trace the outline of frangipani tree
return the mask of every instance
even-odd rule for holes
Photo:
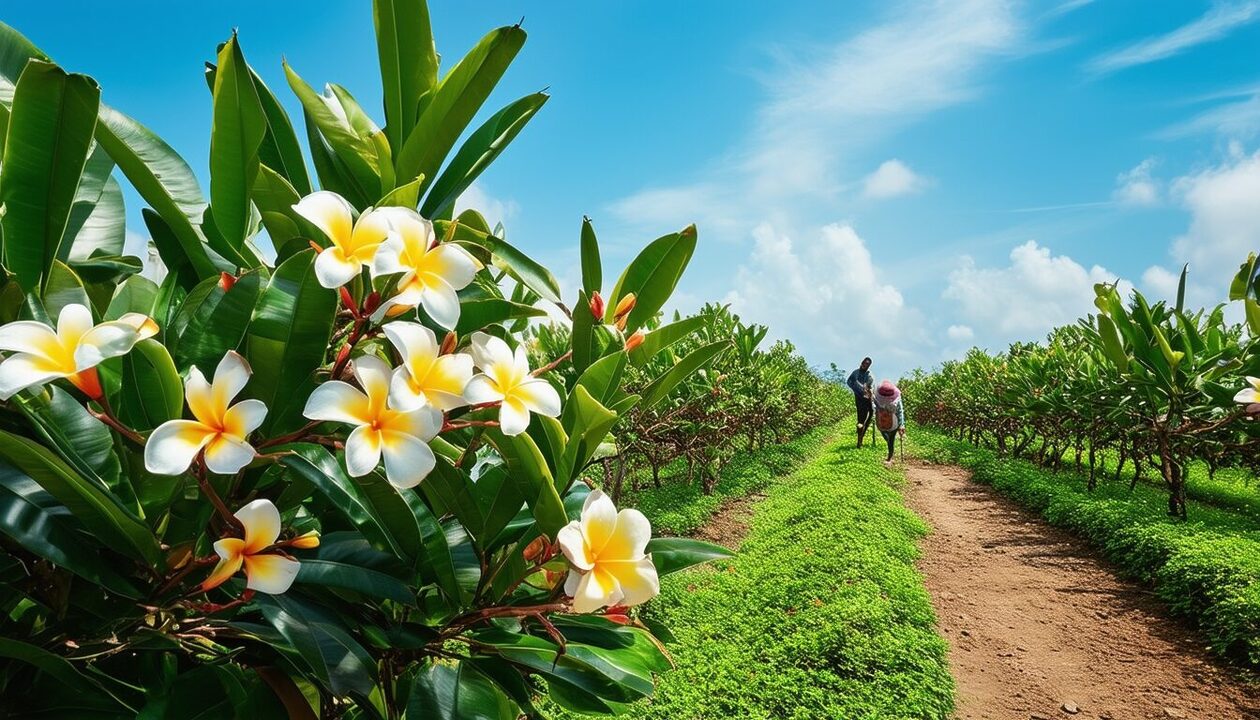
[[[423,2],[379,0],[373,4],[386,105],[382,127],[339,85],[317,94],[288,66],[284,72],[303,106],[313,179],[290,120],[231,36],[207,69],[213,112],[208,203],[185,161],[135,121],[102,104],[92,79],[62,71],[15,31],[0,25],[0,183],[5,279],[0,291],[0,690],[6,714],[85,717],[536,718],[538,695],[580,712],[615,713],[652,692],[653,676],[670,665],[662,644],[633,609],[656,594],[661,576],[727,553],[702,542],[653,538],[647,519],[579,481],[618,418],[645,399],[623,388],[635,346],[660,346],[673,330],[641,331],[668,300],[692,255],[694,227],[653,241],[621,274],[606,310],[593,301],[601,270],[594,232],[582,232],[584,280],[566,349],[531,366],[521,336],[542,299],[569,313],[551,273],[495,233],[475,211],[452,217],[454,201],[543,105],[542,93],[516,100],[461,138],[526,37],[519,26],[497,29],[442,76]],[[159,285],[142,277],[140,259],[122,255],[123,215],[116,168],[144,200],[146,226],[169,273]],[[655,387],[665,393],[690,373],[672,369]]]

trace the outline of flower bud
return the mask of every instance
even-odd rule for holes
[[[320,253],[325,249],[322,247],[313,240],[308,240],[309,245],[311,249],[313,249],[316,253]]]
[[[363,305],[363,314],[370,315],[381,305],[381,296],[379,292],[373,291],[366,298]]]
[[[458,343],[458,335],[453,331],[449,331],[444,338],[440,347],[439,354],[444,355],[453,353]]]
[[[619,320],[625,318],[635,307],[637,300],[635,293],[627,293],[618,303],[614,312],[614,319]]]
[[[642,330],[638,330],[625,340],[625,350],[628,352],[633,350],[641,345],[645,337],[645,335]]]
[[[606,307],[605,302],[599,292],[595,291],[591,296],[589,302],[590,311],[596,320],[602,322]]]
[[[319,535],[317,531],[311,531],[297,537],[290,541],[289,546],[298,549],[312,549],[318,547],[320,543]]]
[[[230,290],[237,281],[238,278],[226,272],[221,272],[219,281],[218,283],[219,287],[226,291]]]
[[[524,559],[529,562],[534,563],[547,559],[550,554],[550,549],[548,540],[544,537],[540,536],[528,544],[523,552]]]

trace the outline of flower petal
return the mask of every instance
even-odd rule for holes
[[[437,435],[441,428],[443,420],[443,413],[432,406],[425,406],[411,411],[395,413],[387,420],[382,429],[392,432],[402,433],[427,442]]]
[[[352,232],[350,244],[347,248],[348,254],[362,265],[371,266],[375,255],[381,245],[391,234],[390,223],[386,215],[375,209],[367,209],[356,221]]]
[[[426,393],[413,385],[410,374],[403,366],[394,369],[391,377],[388,403],[390,407],[403,411],[407,411],[426,406],[429,402]]]
[[[247,555],[244,561],[247,578],[246,588],[269,594],[281,594],[287,591],[292,585],[300,569],[300,563],[296,560],[273,554]]]
[[[44,357],[23,353],[11,355],[0,363],[0,400],[6,400],[22,390],[43,384],[57,378],[66,377],[69,373]]]
[[[636,561],[625,561],[603,562],[599,564],[600,569],[615,577],[622,594],[619,604],[630,606],[638,605],[657,596],[661,590],[657,571],[651,559],[646,557]]]
[[[443,279],[431,276],[426,282],[425,290],[420,297],[422,305],[430,317],[440,326],[449,329],[454,329],[458,323],[460,312],[460,305],[458,296],[454,288]]]
[[[573,596],[573,610],[577,613],[591,613],[603,607],[619,604],[622,598],[622,592],[615,577],[610,573],[603,571],[597,566],[593,571],[584,574],[578,584],[577,591]]]
[[[316,387],[308,399],[303,411],[304,416],[311,420],[339,422],[356,425],[372,422],[369,413],[368,398],[362,391],[342,381],[335,380],[326,382]]]
[[[615,529],[599,552],[600,561],[637,561],[644,556],[646,546],[651,539],[651,526],[649,520],[638,510],[631,508],[625,508],[618,513]]]
[[[398,321],[385,324],[381,328],[402,359],[402,365],[411,369],[426,370],[438,354],[438,345],[436,337],[432,330],[416,322]]]
[[[392,274],[406,272],[407,268],[402,264],[402,257],[404,250],[403,238],[396,233],[391,233],[387,238],[378,248],[373,258],[372,271],[374,278]]]
[[[1246,404],[1251,403],[1260,402],[1260,392],[1253,388],[1244,388],[1237,393],[1233,398],[1234,402]]]
[[[252,370],[244,357],[234,351],[228,351],[220,361],[216,369],[212,383],[213,395],[213,400],[220,413],[225,413],[231,401],[243,390],[252,374]]]
[[[223,418],[223,425],[225,433],[237,439],[244,439],[261,425],[267,414],[267,407],[262,401],[255,399],[246,399],[228,409]]]
[[[46,324],[34,321],[15,321],[0,326],[0,350],[12,352],[26,353],[46,357],[54,357],[58,354],[60,346],[57,334]]]
[[[505,398],[500,407],[499,417],[500,429],[504,435],[511,436],[519,435],[527,430],[530,420],[530,412],[523,404],[513,398]]]
[[[216,435],[216,431],[197,421],[180,419],[166,422],[156,428],[146,441],[144,452],[145,467],[151,473],[163,475],[179,475],[186,471],[202,448]]]
[[[354,279],[360,272],[361,264],[357,261],[347,257],[339,248],[333,247],[324,250],[317,256],[314,265],[314,269],[317,279],[324,288],[339,288]]]
[[[486,375],[480,374],[471,378],[463,390],[464,399],[470,404],[477,404],[498,402],[504,399],[503,393],[499,391],[497,384]]]
[[[225,582],[241,569],[244,557],[238,554],[228,559],[221,559],[210,576],[205,579],[200,586],[201,591],[207,591],[219,586]]]
[[[421,482],[432,470],[435,465],[435,456],[426,442],[410,434],[386,431],[381,433],[386,476],[387,480],[398,489],[405,489],[413,487]]]
[[[512,393],[513,397],[524,404],[531,411],[549,417],[558,417],[561,412],[561,401],[558,393],[551,383],[540,378],[528,378],[515,387]]]
[[[141,338],[136,328],[130,324],[114,321],[99,324],[80,336],[74,351],[74,358],[77,370],[83,370],[94,367],[107,359],[124,355],[129,352]]]
[[[146,339],[155,336],[160,329],[156,322],[149,316],[139,313],[124,313],[116,322],[122,323],[134,328],[141,339]]]
[[[586,497],[580,517],[583,533],[588,546],[588,551],[595,560],[599,558],[609,540],[616,530],[618,519],[617,510],[611,499],[601,490],[594,490]]]
[[[473,333],[470,339],[470,347],[469,351],[474,360],[476,366],[484,370],[490,367],[499,365],[510,366],[513,361],[513,352],[506,342],[498,337],[480,331]]]
[[[257,499],[240,508],[234,515],[244,527],[244,554],[257,553],[276,542],[281,532],[281,516],[275,505],[269,499]]]
[[[347,470],[352,477],[360,477],[369,473],[376,468],[380,461],[382,449],[381,432],[365,425],[357,428],[350,433],[345,443],[345,451]]]
[[[456,290],[464,288],[470,284],[479,268],[477,262],[465,248],[453,243],[442,243],[428,252],[425,257],[425,270],[440,277]]]
[[[594,560],[588,552],[580,521],[572,521],[557,532],[557,543],[569,563],[579,570],[588,571],[594,567]]]
[[[351,363],[354,374],[367,396],[371,413],[374,419],[386,407],[386,403],[389,393],[391,370],[388,364],[376,356],[364,355],[354,359]]]
[[[83,335],[90,331],[94,324],[91,310],[82,304],[72,303],[64,306],[59,315],[57,322],[57,333],[62,346],[68,348],[74,348],[79,342]]]
[[[352,234],[353,221],[352,217],[353,209],[348,202],[336,193],[328,191],[317,191],[306,196],[293,206],[294,211],[319,229],[334,245],[345,247],[349,245]]]
[[[253,461],[257,454],[254,448],[247,442],[241,439],[230,437],[224,434],[219,434],[206,445],[205,452],[205,460],[207,469],[212,473],[224,475],[230,475],[236,473]]]

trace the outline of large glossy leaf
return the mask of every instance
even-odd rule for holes
[[[350,478],[335,457],[319,445],[298,443],[278,447],[274,451],[282,454],[280,462],[309,482],[372,543],[379,548],[389,550],[395,557],[404,558],[409,556],[400,543],[389,530],[370,500],[356,482]]]
[[[228,244],[239,249],[245,242],[250,216],[249,194],[259,166],[258,152],[267,130],[267,119],[255,88],[252,75],[234,33],[219,51],[217,70],[214,75],[210,165],[210,185],[211,209],[216,227]]]
[[[0,525],[0,531],[30,552],[87,580],[128,598],[140,599],[140,591],[128,580],[112,570],[102,559],[99,548],[86,542],[69,512],[36,484],[32,479],[10,464],[0,461],[0,516],[5,519]]]
[[[121,187],[111,175],[114,165],[112,158],[98,145],[90,155],[81,178],[63,237],[58,257],[61,261],[74,261],[85,260],[94,254],[113,256],[122,255],[125,242],[125,210]]]
[[[564,489],[586,465],[617,420],[617,414],[607,408],[594,398],[584,386],[579,384],[573,390],[564,409],[563,423],[569,436],[559,463],[556,480]]]
[[[458,198],[489,165],[496,159],[547,101],[548,96],[541,92],[525,96],[510,104],[491,117],[467,139],[446,168],[433,184],[421,209],[421,214],[428,218],[448,217]]]
[[[0,430],[0,457],[37,483],[67,508],[92,533],[119,552],[133,556],[158,568],[164,567],[164,563],[157,540],[146,526],[103,488],[84,478],[47,450],[31,440]]]
[[[206,206],[194,174],[183,159],[158,137],[134,120],[102,104],[96,131],[97,139],[138,192],[168,227],[174,243],[165,246],[158,244],[159,251],[169,268],[187,264],[194,278],[201,279],[236,269],[220,257],[212,256],[200,227],[200,220]]]
[[[91,301],[88,295],[83,281],[74,270],[60,261],[54,260],[49,269],[41,298],[45,309],[51,318],[59,317],[62,309],[68,304],[78,304],[91,307]]]
[[[95,681],[82,674],[68,660],[37,646],[14,639],[0,637],[0,657],[14,659],[30,665],[51,676],[69,692],[90,695],[100,694],[101,690]]]
[[[600,254],[597,237],[590,218],[584,216],[580,236],[580,250],[582,274],[582,288],[589,295],[602,289],[602,270]]]
[[[183,384],[174,362],[164,345],[152,339],[146,339],[137,344],[121,361],[121,382],[117,410],[120,418],[132,428],[142,431],[150,430],[169,420],[182,417],[184,401]]]
[[[0,205],[6,209],[0,220],[6,240],[4,247],[4,264],[27,290],[41,289],[50,267],[57,257],[73,204],[80,177],[87,162],[95,129],[100,90],[95,81],[87,76],[67,73],[57,66],[36,60],[27,65],[16,85],[0,170]]]
[[[375,664],[370,655],[350,634],[340,621],[314,605],[287,595],[260,595],[257,600],[264,616],[291,645],[325,686],[335,694],[368,696],[375,684]]]
[[[630,362],[637,367],[642,367],[658,353],[703,327],[708,320],[704,315],[697,315],[673,322],[646,333],[641,344],[629,353]]]
[[[159,287],[150,279],[140,276],[132,276],[118,286],[104,314],[103,320],[116,320],[126,313],[133,312],[151,316]]]
[[[122,496],[134,501],[134,494],[128,485],[123,493],[119,493],[120,462],[115,452],[113,434],[103,423],[90,415],[80,402],[59,387],[50,386],[46,396],[42,394],[32,397],[19,396],[15,401],[50,447],[80,474],[109,488]]]
[[[659,576],[663,576],[674,573],[690,567],[714,560],[733,557],[734,553],[724,547],[703,541],[687,538],[653,538],[648,544],[646,552],[650,554]]]
[[[616,305],[631,292],[636,295],[636,304],[627,319],[626,332],[632,333],[659,312],[673,292],[695,249],[697,238],[695,226],[689,226],[682,231],[661,237],[649,244],[627,267],[618,281],[607,304],[605,322],[612,322]]]
[[[381,196],[380,170],[377,166],[377,149],[368,139],[360,136],[351,125],[338,99],[329,91],[322,95],[309,86],[286,62],[284,67],[289,84],[304,108],[308,122],[317,129],[335,158],[340,161],[360,192],[373,201]]]
[[[506,436],[496,428],[489,428],[485,435],[494,445],[507,464],[510,476],[531,510],[540,529],[550,537],[554,538],[556,534],[568,521],[565,511],[547,462],[533,439],[527,434]]]
[[[468,224],[457,221],[438,221],[434,223],[436,235],[440,238],[450,237],[453,241],[469,247],[481,249],[493,256],[496,264],[506,271],[512,277],[542,297],[553,302],[560,302],[559,285],[550,271],[501,238],[481,231]]]
[[[261,165],[251,191],[251,197],[261,215],[261,220],[268,233],[273,246],[278,250],[288,241],[302,234],[303,220],[292,208],[300,199],[298,192],[284,176],[266,165]]]
[[[435,178],[442,162],[496,85],[525,41],[526,33],[518,26],[495,29],[484,37],[437,85],[419,116],[415,127],[405,139],[400,151],[395,154],[396,176],[402,178],[426,177]]]
[[[500,298],[483,298],[464,301],[460,303],[460,316],[455,330],[461,336],[493,324],[505,323],[517,319],[546,316],[546,310]]]
[[[258,301],[247,333],[245,355],[255,372],[247,390],[252,396],[266,403],[269,410],[263,433],[284,432],[302,424],[301,410],[315,385],[315,370],[321,366],[332,332],[337,304],[336,291],[320,286],[314,272],[315,253],[310,249],[289,258],[276,269]]]
[[[687,355],[659,377],[652,381],[642,392],[642,407],[650,408],[667,397],[674,387],[708,363],[719,354],[731,346],[729,341],[721,340],[701,347]]]
[[[274,94],[258,75],[251,68],[250,72],[256,92],[266,117],[267,127],[263,142],[259,149],[259,158],[261,162],[285,178],[300,194],[305,195],[313,191],[299,142],[291,120]]]
[[[436,85],[439,62],[432,33],[427,5],[423,0],[373,0],[373,14],[382,84],[387,136],[392,147],[399,150],[415,125],[418,99]]]
[[[178,368],[185,370],[195,364],[209,377],[226,352],[240,347],[262,290],[264,280],[261,271],[254,270],[242,274],[228,291],[223,290],[218,278],[207,279],[194,288],[183,301],[165,330],[165,341]]]
[[[406,717],[439,720],[515,720],[520,712],[517,707],[492,680],[467,662],[448,663],[441,661],[433,661],[419,669],[412,681],[410,697],[407,704]]]
[[[340,588],[373,597],[390,600],[406,605],[415,605],[415,594],[400,580],[383,572],[346,563],[317,559],[303,559],[296,579],[297,583],[319,585]]]

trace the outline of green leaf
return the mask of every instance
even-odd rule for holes
[[[629,353],[630,363],[636,367],[643,367],[657,354],[696,331],[704,327],[709,319],[702,315],[696,315],[665,325],[645,334],[644,338],[640,345]]]
[[[114,438],[108,427],[88,413],[82,404],[67,392],[56,386],[49,386],[47,399],[42,396],[33,397],[19,396],[14,400],[36,427],[48,446],[55,451],[80,474],[118,492],[120,465],[118,457],[114,451]],[[134,501],[134,494],[128,485],[124,495],[130,495]]]
[[[335,291],[321,286],[314,272],[315,252],[308,249],[285,260],[275,271],[259,299],[248,328],[244,353],[254,372],[248,389],[252,397],[262,400],[270,408],[262,432],[272,434],[290,431],[304,422],[301,413],[307,399],[315,386],[315,372],[322,364],[332,333],[338,299]]]
[[[533,93],[510,104],[491,117],[466,140],[454,157],[434,183],[421,209],[421,214],[429,218],[448,217],[458,198],[473,182],[503,151],[547,101],[548,97],[545,93]]]
[[[332,155],[342,164],[349,180],[353,181],[359,192],[374,202],[382,193],[380,170],[377,166],[377,149],[370,140],[357,133],[350,123],[339,100],[329,91],[322,95],[310,87],[286,62],[283,66],[290,86],[303,106],[308,120],[308,132],[311,125],[318,130]]]
[[[300,145],[290,118],[272,91],[251,68],[250,72],[256,92],[266,118],[267,127],[263,142],[259,149],[259,158],[261,163],[278,173],[303,196],[312,193],[312,187]]]
[[[1129,359],[1114,323],[1110,317],[1099,314],[1098,319],[1098,329],[1103,343],[1103,347],[1108,356],[1121,373],[1128,372]]]
[[[526,33],[518,26],[496,29],[485,36],[437,85],[419,116],[415,127],[406,137],[395,159],[396,176],[404,178],[424,177],[434,178],[444,159],[496,85],[525,41]]]
[[[611,406],[620,391],[621,382],[626,366],[627,355],[622,351],[617,351],[601,358],[586,369],[579,377],[577,385],[585,388],[592,398],[602,404]],[[566,422],[566,428],[571,428]]]
[[[151,280],[141,276],[132,276],[118,286],[103,317],[104,320],[117,320],[125,314],[131,312],[152,316],[154,305],[158,291],[158,285]]]
[[[516,280],[545,299],[555,302],[560,302],[559,285],[550,271],[502,239],[476,229],[468,224],[457,221],[435,221],[435,232],[438,238],[445,239],[450,236],[452,240],[466,246],[483,249],[494,257],[497,264]]]
[[[67,73],[55,65],[33,59],[26,67],[16,84],[0,169],[0,206],[6,208],[0,222],[6,242],[4,246],[4,264],[27,290],[42,289],[50,267],[58,256],[81,176],[89,156],[99,103],[99,86],[88,76]]]
[[[77,189],[73,204],[62,239],[58,258],[64,262],[85,260],[95,254],[117,256],[123,253],[125,241],[125,210],[121,187],[111,175],[115,165],[112,159],[98,144],[90,155]]]
[[[356,482],[351,479],[334,456],[320,445],[297,443],[277,447],[273,451],[281,455],[280,463],[307,480],[320,492],[361,532],[366,539],[378,548],[387,549],[394,555],[403,559],[410,556],[388,529],[370,500]]]
[[[336,619],[317,607],[290,595],[258,595],[255,601],[261,606],[263,615],[292,646],[324,685],[336,695],[369,696],[375,685],[375,664],[370,655]]]
[[[721,340],[704,346],[690,353],[664,373],[646,386],[642,392],[641,407],[650,408],[666,398],[673,389],[681,382],[711,361],[715,357],[731,345],[727,340]]]
[[[82,280],[74,270],[59,261],[54,260],[50,266],[44,290],[42,294],[43,305],[51,318],[59,318],[62,309],[67,305],[78,304],[91,308],[91,303]]]
[[[687,538],[653,538],[647,545],[646,552],[650,555],[659,576],[664,576],[701,564],[714,560],[733,557],[734,553],[724,547],[703,541]]]
[[[261,220],[268,233],[273,246],[277,251],[288,241],[303,234],[304,221],[292,208],[300,199],[298,192],[287,179],[275,170],[264,164],[259,167],[259,172],[251,189],[251,197],[261,216]]]
[[[237,350],[240,346],[261,293],[264,279],[260,270],[243,273],[228,291],[223,291],[218,278],[210,278],[197,285],[182,302],[165,330],[165,341],[178,368],[185,370],[194,365],[209,377],[217,365],[229,350]]]
[[[580,235],[580,246],[582,277],[582,288],[589,295],[602,290],[602,271],[599,247],[596,235],[590,217],[584,217]]]
[[[30,665],[47,674],[63,686],[67,691],[89,695],[96,695],[102,692],[95,682],[79,672],[70,662],[59,656],[34,645],[17,640],[0,637],[0,657],[13,659]]]
[[[546,316],[546,311],[540,308],[515,302],[501,298],[482,298],[484,299],[461,301],[459,319],[455,331],[462,336],[492,324],[504,323],[515,319]]]
[[[99,548],[88,544],[68,513],[30,478],[15,467],[0,461],[0,516],[6,519],[0,525],[0,531],[32,553],[110,591],[131,599],[140,599],[141,593],[130,581],[111,570],[107,563],[103,563]]]
[[[373,14],[382,84],[387,136],[392,147],[399,150],[415,125],[417,100],[437,84],[438,60],[427,7],[423,0],[373,0]]]
[[[578,384],[573,390],[564,409],[563,423],[569,437],[557,471],[557,479],[566,487],[585,466],[595,453],[599,445],[608,435],[618,416],[595,399],[583,385]]]
[[[585,288],[579,291],[578,301],[573,311],[571,330],[572,354],[571,362],[575,371],[580,374],[584,372],[589,365],[598,358],[601,347],[596,331],[597,325],[601,323],[594,317],[590,307],[590,296]]]
[[[250,189],[258,171],[259,159],[258,154],[267,131],[267,120],[248,66],[239,45],[238,36],[234,32],[218,52],[218,65],[214,76],[210,163],[210,183],[211,209],[216,227],[228,244],[239,250],[244,245],[250,220]]]
[[[520,712],[517,705],[508,698],[495,682],[467,662],[450,663],[436,659],[422,667],[413,678],[405,717],[438,720],[515,720]]]
[[[119,418],[129,426],[140,431],[151,430],[166,421],[182,417],[184,401],[183,384],[173,360],[165,347],[154,339],[141,340],[122,360],[121,369],[122,380],[118,405]]]
[[[216,276],[220,271],[232,271],[236,268],[210,251],[199,224],[206,205],[195,176],[184,160],[156,135],[132,119],[102,104],[96,129],[96,140],[109,154],[140,195],[163,222],[173,243],[161,243],[151,223],[150,230],[166,265],[173,270],[186,264],[194,279]]]
[[[1245,313],[1250,333],[1253,338],[1260,337],[1260,304],[1255,299],[1247,298],[1244,300]]]
[[[625,332],[632,333],[657,314],[672,294],[695,249],[697,238],[695,226],[690,226],[679,232],[661,237],[649,244],[627,267],[619,279],[607,304],[605,322],[612,323],[617,303],[630,293],[636,294],[636,304],[628,316]]]
[[[563,504],[555,486],[555,482],[544,457],[532,438],[527,433],[508,437],[496,428],[489,428],[486,432],[487,439],[493,444],[507,464],[510,476],[531,510],[540,529],[550,537],[554,538],[556,534],[568,521]]]
[[[407,606],[415,606],[416,596],[403,582],[392,576],[379,571],[345,563],[316,559],[302,559],[296,582],[340,588],[373,597],[391,600]]]
[[[36,482],[61,503],[95,536],[119,552],[128,554],[149,564],[160,570],[165,564],[156,538],[140,519],[119,504],[116,498],[101,487],[85,479],[43,447],[28,439],[0,430],[0,457]]]

